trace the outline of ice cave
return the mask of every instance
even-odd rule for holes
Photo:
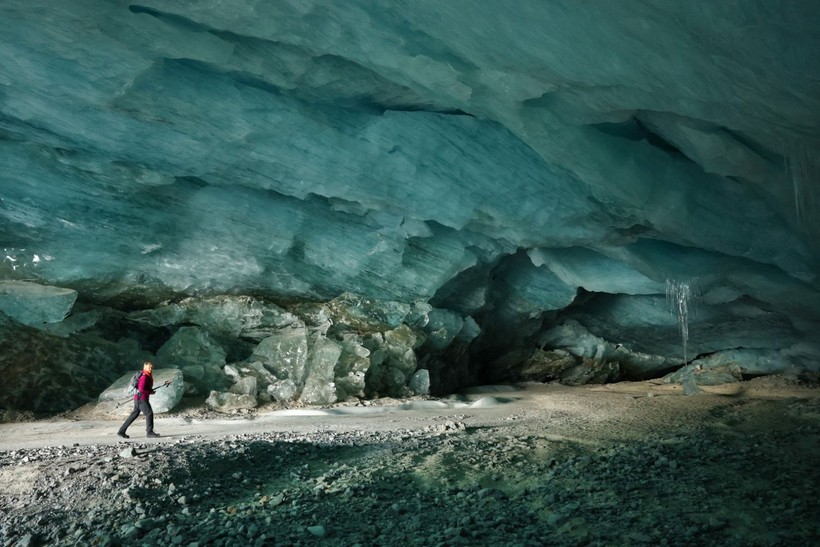
[[[293,399],[313,403],[429,391],[435,395],[493,380],[561,381],[572,384],[661,377],[697,384],[777,373],[816,374],[819,370],[820,145],[820,13],[815,2],[636,2],[581,7],[575,2],[332,2],[6,2],[2,5],[0,96],[0,343],[5,384],[0,387],[0,407],[60,411],[91,400],[146,356],[184,372],[187,393],[227,392],[242,378],[240,391],[264,401]],[[83,387],[68,392],[60,387],[68,377]]]
[[[652,380],[697,398],[704,388],[774,376],[817,383],[820,365],[820,5],[814,0],[643,1],[491,0],[140,0],[2,0],[0,18],[0,410],[50,416],[119,397],[123,379],[149,359],[172,381],[173,390],[156,396],[158,414],[189,398],[225,413],[264,406],[319,408],[346,402],[447,396],[471,387],[520,383],[583,386]],[[658,544],[652,534],[607,540],[600,544]],[[588,544],[593,537],[575,534],[564,543]],[[799,544],[809,536],[797,534],[783,544]],[[710,534],[711,521],[692,529]],[[530,536],[513,545],[540,544]]]

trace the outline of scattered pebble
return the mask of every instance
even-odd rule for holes
[[[263,545],[267,544],[338,545],[543,545],[548,530],[550,546],[640,544],[803,545],[820,536],[818,492],[820,455],[808,449],[817,438],[818,399],[745,399],[657,397],[649,404],[614,393],[607,399],[550,400],[543,409],[509,414],[498,412],[482,423],[482,414],[454,417],[412,413],[403,422],[356,430],[238,434],[222,440],[197,437],[143,447],[115,445],[57,447],[0,452],[0,545]]]

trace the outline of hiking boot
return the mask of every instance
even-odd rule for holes
[[[120,431],[116,434],[120,437],[126,439],[130,438],[129,437],[126,433]]]
[[[149,438],[157,438],[161,437],[161,435],[155,432],[151,432],[147,434],[148,439]]]

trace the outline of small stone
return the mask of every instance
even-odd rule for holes
[[[138,529],[143,530],[148,530],[152,528],[154,524],[152,520],[153,519],[141,519],[136,522],[134,526]]]
[[[325,537],[326,533],[325,527],[321,525],[317,525],[315,526],[311,526],[306,529],[312,535],[318,537]]]

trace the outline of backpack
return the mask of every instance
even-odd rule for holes
[[[134,373],[125,389],[125,394],[128,396],[135,396],[138,392],[138,383],[144,371],[141,370]]]

